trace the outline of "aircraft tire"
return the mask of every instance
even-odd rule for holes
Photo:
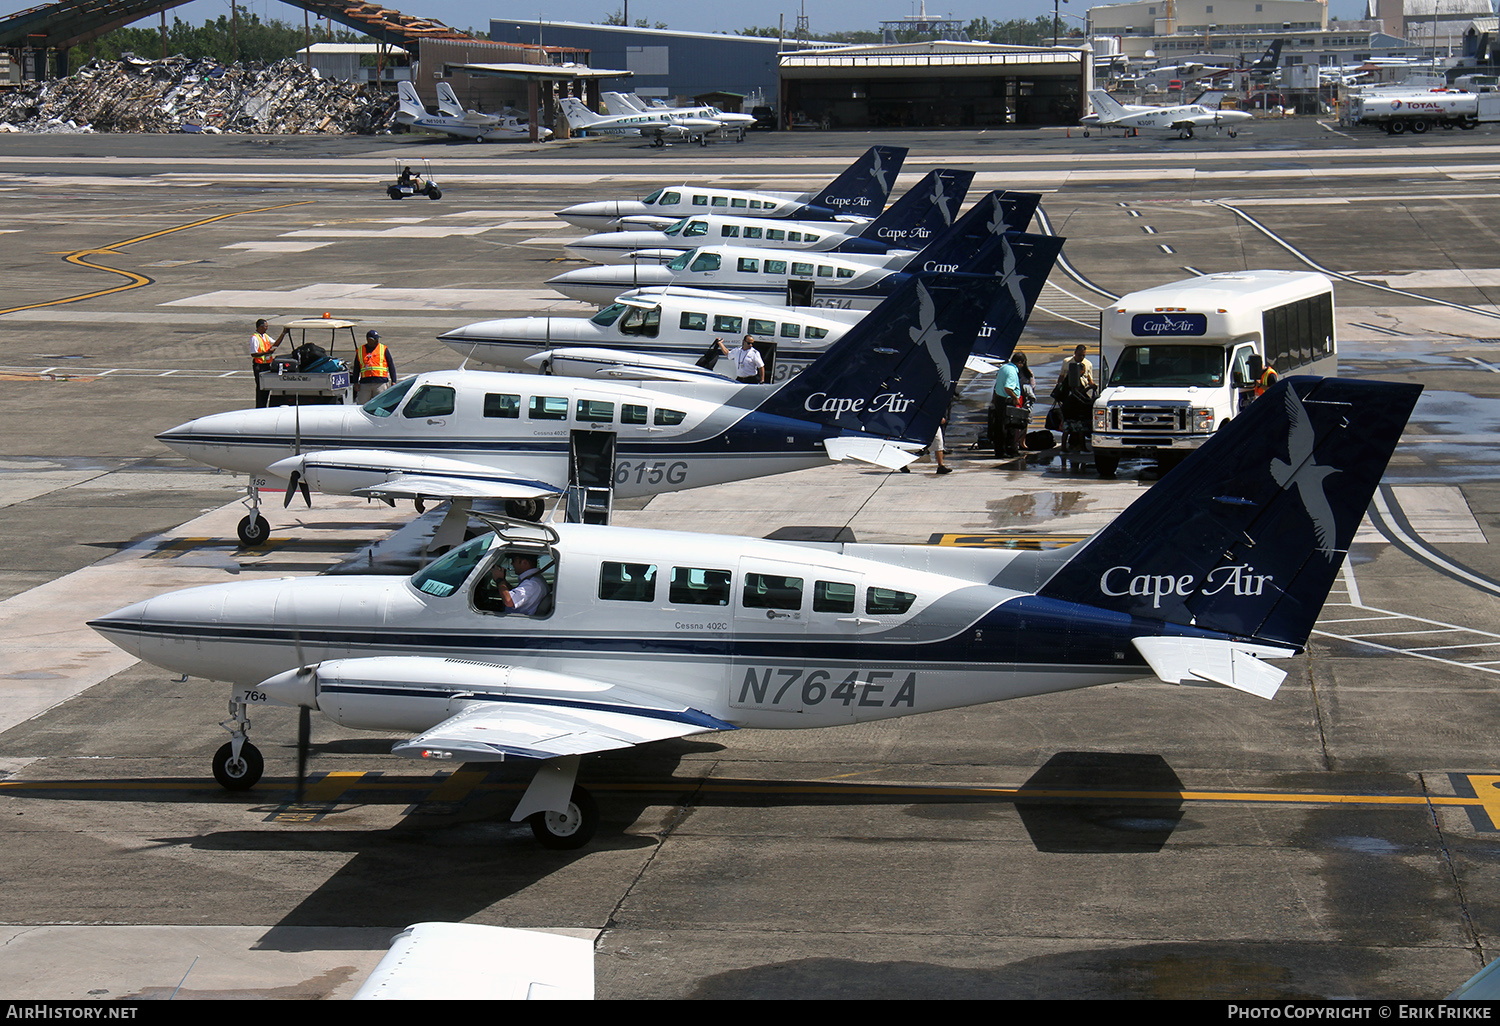
[[[220,785],[229,791],[242,791],[253,787],[261,778],[264,768],[263,757],[257,748],[248,741],[241,746],[241,757],[238,763],[232,763],[232,743],[226,742],[216,753],[212,762],[213,775]]]
[[[574,786],[567,811],[561,813],[548,811],[534,814],[527,819],[535,838],[543,847],[553,850],[572,850],[582,847],[591,840],[597,829],[599,818],[597,807],[589,792],[585,788]]]
[[[1094,455],[1095,466],[1101,478],[1113,478],[1117,471],[1120,458],[1118,454],[1112,453],[1107,454],[1099,452],[1096,448]]]
[[[545,513],[545,505],[541,499],[522,499],[518,500],[505,500],[505,507],[506,515],[513,518],[535,522],[539,522]]]
[[[239,522],[237,529],[238,538],[243,545],[252,547],[263,544],[269,539],[270,527],[265,518],[256,514],[249,514]]]

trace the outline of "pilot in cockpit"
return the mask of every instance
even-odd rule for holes
[[[476,589],[475,602],[481,608],[496,612],[514,613],[529,616],[538,615],[548,594],[548,587],[538,567],[537,557],[529,553],[519,552],[511,554],[510,563],[519,578],[514,588],[508,585],[505,559],[498,559],[492,564],[487,579]]]

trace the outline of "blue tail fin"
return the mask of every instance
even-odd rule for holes
[[[969,170],[938,169],[930,172],[918,183],[906,192],[853,239],[838,248],[838,252],[884,252],[888,249],[915,249],[923,246],[953,225],[975,173]]]
[[[985,195],[945,232],[935,238],[900,268],[909,273],[944,273],[956,270],[967,271],[972,269],[965,265],[987,241],[1006,232],[1025,232],[1040,201],[1040,194],[997,191]]]
[[[833,210],[839,213],[873,218],[883,210],[908,151],[906,147],[873,146],[830,184],[808,200],[809,204]]]
[[[757,408],[762,413],[820,423],[836,429],[924,444],[930,441],[951,400],[953,388],[972,349],[975,337],[1005,284],[996,276],[954,275],[914,275],[901,282],[896,291],[797,376],[774,390]]]
[[[1140,617],[1298,648],[1303,647],[1421,390],[1417,385],[1332,378],[1292,377],[1279,382],[1089,541],[1053,575],[1037,594]]]
[[[998,268],[989,270],[999,276],[1004,286],[998,294],[995,305],[987,316],[973,350],[974,355],[1003,360],[1012,355],[1065,241],[1064,237],[1014,234],[1006,234],[985,244],[969,264],[977,270],[990,264],[992,251],[999,256]]]

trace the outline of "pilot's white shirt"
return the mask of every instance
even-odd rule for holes
[[[547,591],[547,587],[539,569],[534,568],[521,575],[516,586],[509,591],[513,605],[511,612],[524,615],[534,615]]]
[[[758,377],[760,371],[764,366],[764,360],[754,347],[747,349],[742,346],[731,351],[735,362],[737,378]]]

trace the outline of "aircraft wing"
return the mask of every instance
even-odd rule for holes
[[[342,694],[364,694],[374,690],[417,687],[446,699],[459,712],[421,734],[394,747],[392,753],[411,758],[462,761],[503,761],[516,758],[541,760],[627,748],[650,742],[736,728],[731,724],[692,708],[674,704],[606,681],[524,667],[440,658],[391,656],[322,661],[316,667],[317,703],[337,702]]]
[[[385,499],[404,498],[467,498],[532,499],[561,494],[562,487],[551,482],[521,476],[496,467],[475,462],[392,451],[353,449],[312,452],[281,460],[267,468],[272,475],[285,479],[297,478],[312,489],[333,494],[351,494]]]

